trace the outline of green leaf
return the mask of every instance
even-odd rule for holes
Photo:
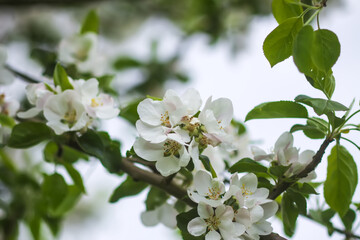
[[[144,189],[148,187],[148,184],[144,182],[138,181],[134,181],[129,175],[126,180],[118,187],[115,189],[111,196],[109,200],[109,202],[114,203],[118,201],[122,198],[136,195],[143,191]]]
[[[193,219],[199,216],[196,208],[193,209],[187,212],[182,213],[177,215],[176,219],[177,221],[177,225],[181,232],[181,234],[184,240],[202,240],[206,239],[202,236],[196,237],[190,234],[187,229],[188,223]]]
[[[243,159],[242,159],[233,165],[229,170],[230,173],[235,173],[235,172],[239,173],[244,172],[249,172],[256,173],[258,172],[267,173],[267,168],[264,166],[253,160],[249,158],[245,158]]]
[[[44,176],[44,180],[42,184],[42,191],[45,198],[49,204],[50,208],[54,210],[62,203],[66,196],[68,192],[68,188],[66,183],[62,175],[56,173],[52,175],[46,175]]]
[[[250,111],[247,115],[245,119],[245,121],[256,119],[280,118],[306,118],[308,117],[308,113],[305,107],[300,104],[294,102],[288,101],[280,101],[278,102],[269,102],[263,103],[257,106]]]
[[[325,72],[328,72],[336,62],[340,54],[340,44],[336,34],[329,30],[324,29],[320,29],[314,32],[313,52],[311,56],[314,63],[319,69]]]
[[[320,90],[330,99],[335,89],[335,79],[331,70],[327,73],[325,73],[321,71],[314,67],[313,71],[305,76],[308,82],[315,88]]]
[[[12,127],[16,125],[16,124],[13,118],[5,114],[0,113],[0,124],[4,126]]]
[[[303,12],[302,7],[299,5],[289,3],[291,2],[296,3],[300,3],[300,0],[273,0],[272,3],[272,11],[275,18],[279,24],[288,19],[288,18],[297,17]]]
[[[348,108],[340,103],[335,101],[318,98],[312,98],[308,96],[304,95],[298,95],[295,99],[296,102],[299,102],[307,105],[313,108],[317,115],[327,114],[333,111],[346,111],[349,109]]]
[[[288,192],[284,192],[281,203],[281,209],[283,222],[284,228],[285,233],[290,237],[294,234],[296,226],[296,221],[299,214],[299,210],[297,206],[296,206]]]
[[[34,240],[40,240],[41,238],[41,230],[40,232],[41,226],[41,220],[40,216],[36,215],[31,218],[28,223],[30,228],[30,230]]]
[[[207,171],[211,172],[213,178],[216,178],[217,176],[217,175],[211,164],[211,163],[208,157],[204,155],[199,155],[199,159],[200,159],[203,165]]]
[[[312,71],[311,71],[314,67],[314,65],[311,58],[312,52],[312,48],[314,36],[314,32],[312,26],[310,25],[306,25],[300,30],[294,40],[294,42],[292,51],[294,62],[298,68],[300,72],[310,75]]]
[[[298,192],[291,190],[293,189],[288,189],[287,192],[289,196],[296,205],[297,208],[300,214],[306,215],[307,213],[307,204],[306,200],[304,196]]]
[[[308,195],[310,194],[314,194],[318,195],[319,193],[316,192],[316,191],[310,184],[306,183],[300,184],[302,183],[298,183],[296,184],[295,184],[290,188],[294,191],[299,192],[299,193]]]
[[[57,63],[54,72],[54,82],[55,86],[60,86],[62,90],[63,91],[65,91],[67,89],[74,89],[69,80],[67,74],[65,70],[60,64],[61,63]]]
[[[142,66],[142,63],[139,61],[131,57],[127,56],[122,56],[124,57],[117,58],[114,63],[113,66],[116,70],[122,70],[130,68],[136,68]]]
[[[99,31],[99,18],[95,10],[91,10],[87,15],[83,22],[81,27],[80,34],[84,34],[90,32],[98,33]]]
[[[97,132],[89,129],[86,133],[79,137],[77,139],[79,145],[82,150],[90,155],[97,157],[101,162],[104,167],[111,173],[119,173],[121,167],[120,166],[122,157],[120,151],[120,143],[111,139],[107,133],[103,132]]]
[[[77,186],[75,186],[69,185],[67,191],[68,189],[67,194],[66,196],[59,206],[53,211],[52,210],[52,215],[56,217],[58,216],[62,216],[69,211],[74,208],[74,207],[80,199],[82,192]]]
[[[137,107],[140,102],[144,100],[144,98],[140,98],[130,103],[125,107],[120,109],[120,117],[124,118],[125,119],[134,125],[139,118],[138,112],[137,111]]]
[[[169,197],[169,196],[167,193],[160,189],[155,187],[151,187],[149,192],[147,196],[147,198],[145,202],[146,206],[146,210],[149,211],[153,210],[158,207],[164,204]]]
[[[272,166],[269,168],[269,172],[273,175],[278,177],[282,177],[285,173],[291,166],[292,165],[287,166],[279,165],[274,165],[276,166]]]
[[[44,160],[48,162],[56,162],[57,158],[58,151],[59,149],[57,143],[53,141],[49,141],[46,145],[43,152],[44,156]]]
[[[329,206],[337,212],[338,212],[340,216],[344,216],[348,210],[351,203],[352,197],[356,188],[358,179],[357,166],[352,157],[345,147],[338,144],[332,148],[331,153],[328,157],[327,177],[324,186],[324,193],[325,199]]]
[[[82,178],[80,174],[72,165],[72,164],[65,162],[62,163],[72,179],[75,185],[84,193],[86,193],[85,186],[84,186]]]
[[[353,224],[356,218],[356,214],[354,210],[350,209],[349,209],[346,214],[342,217],[341,216],[341,221],[342,221],[344,225],[346,230],[350,232],[351,232]]]
[[[269,34],[266,38],[263,45],[263,49],[265,56],[269,62],[272,67],[278,63],[286,59],[291,56],[293,47],[293,42],[296,35],[303,25],[302,18],[294,17],[296,18],[290,18],[284,21]]]
[[[46,140],[50,139],[52,135],[52,131],[49,127],[42,123],[36,122],[22,122],[24,123],[20,123],[13,128],[10,138],[8,142],[8,146],[14,148],[27,148],[35,145],[45,140]]]
[[[295,132],[300,130],[303,131],[306,136],[312,139],[323,139],[326,135],[328,131],[328,126],[327,128],[328,123],[324,120],[320,118],[319,118],[314,117],[307,120],[307,124],[305,125],[295,124],[290,130],[291,133]]]

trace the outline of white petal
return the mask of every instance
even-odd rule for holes
[[[202,218],[198,217],[193,219],[188,223],[187,229],[190,234],[194,236],[200,236],[206,232],[207,225],[206,224],[206,223]]]
[[[205,240],[219,240],[221,239],[221,235],[216,231],[213,231],[213,230],[209,232],[205,235]]]
[[[151,99],[148,98],[139,103],[139,104],[137,108],[138,113],[141,120],[146,123],[151,125],[156,126],[161,124],[161,114],[164,114],[165,112],[164,106],[162,101],[155,101]]]
[[[158,212],[157,210],[154,210],[150,211],[146,211],[141,213],[141,219],[142,223],[146,226],[154,226],[158,224],[159,222],[158,216]]]
[[[256,175],[252,173],[249,173],[242,177],[241,176],[240,183],[242,185],[238,186],[241,188],[243,184],[245,186],[246,190],[251,191],[249,192],[254,193],[256,191],[258,182]]]
[[[223,127],[225,127],[229,125],[233,117],[233,106],[231,100],[227,98],[219,98],[211,103],[211,107],[210,107],[213,112],[216,119],[222,123],[219,124]]]
[[[235,215],[235,219],[238,223],[242,224],[248,228],[251,224],[250,214],[249,210],[244,208],[240,208]]]
[[[159,221],[169,228],[171,228],[175,229],[177,225],[176,217],[178,213],[177,212],[172,206],[166,203],[161,206],[160,207],[158,211],[159,211]]]
[[[311,150],[307,150],[303,152],[299,155],[299,163],[304,164],[308,164],[312,161],[313,157],[315,154],[315,152]]]
[[[264,214],[264,210],[261,206],[257,205],[255,206],[254,207],[250,209],[250,214],[251,222],[257,222],[261,219],[263,218]]]
[[[234,230],[235,236],[239,236],[243,234],[246,230],[246,228],[243,224],[236,222],[232,223],[234,224]]]
[[[195,202],[198,203],[202,202],[206,204],[211,206],[212,207],[217,207],[223,204],[221,199],[218,200],[208,199],[203,196],[205,195],[201,195],[195,192],[188,190],[188,194],[190,199]]]
[[[263,219],[267,219],[275,215],[278,209],[278,203],[277,205],[276,201],[272,201],[264,204],[261,204],[261,206],[264,210],[264,214]]]
[[[30,109],[24,112],[21,112],[17,113],[17,116],[21,118],[30,118],[34,117],[39,114],[42,110],[35,107],[34,108],[30,108]]]
[[[212,186],[211,185],[212,176],[211,178],[211,174],[204,170],[198,170],[200,171],[196,172],[194,179],[194,185],[199,194],[203,195],[203,196],[207,195],[208,192],[209,194],[209,190]]]
[[[212,207],[209,205],[203,202],[200,202],[198,205],[197,210],[200,217],[204,219],[207,219],[214,215],[214,211]]]
[[[134,148],[135,153],[142,158],[149,161],[156,161],[161,158],[163,158],[163,153],[164,155],[163,149],[163,145],[162,143],[156,144],[151,143],[147,141],[142,138],[137,138],[133,146]]]
[[[199,154],[198,143],[197,143],[194,138],[190,143],[188,150],[194,164],[195,171],[196,170],[200,170],[202,165],[202,164],[199,158]]]
[[[266,188],[260,188],[256,190],[251,197],[255,199],[260,202],[268,197],[269,193],[269,190]]]
[[[220,205],[220,206],[216,208],[215,213],[216,216],[219,217],[222,222],[224,221],[228,221],[232,222],[232,221],[234,217],[234,212],[232,207],[223,205]]]
[[[251,151],[254,156],[254,160],[256,161],[265,160],[272,160],[274,155],[275,154],[266,154],[266,152],[260,148],[256,146],[251,146]]]
[[[187,113],[188,115],[192,115],[196,114],[199,110],[201,106],[202,102],[200,95],[198,91],[192,88],[190,88],[183,94],[181,98],[185,106],[186,104],[188,112]]]
[[[253,231],[260,235],[267,235],[271,233],[273,229],[274,228],[272,228],[270,223],[266,221],[259,221],[261,222],[254,223],[252,226],[252,231]]]
[[[167,129],[160,125],[156,126],[154,126],[147,124],[140,120],[139,119],[136,123],[136,127],[141,137],[148,141],[152,143],[159,143],[164,141],[168,138],[167,137],[164,130]]]
[[[179,159],[173,156],[168,156],[170,157],[163,157],[158,159],[156,163],[156,169],[160,172],[162,176],[168,176],[179,171],[180,169]]]
[[[274,150],[275,154],[278,150],[283,149],[283,150],[293,146],[293,137],[291,133],[289,132],[284,132],[278,139],[275,144]]]

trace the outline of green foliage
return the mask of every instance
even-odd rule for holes
[[[120,116],[128,121],[134,125],[139,118],[138,112],[137,111],[137,107],[140,102],[144,100],[144,98],[140,98],[140,99],[135,100],[131,102],[126,106],[120,110]]]
[[[358,182],[358,178],[357,167],[352,157],[345,147],[338,144],[332,148],[331,153],[328,157],[328,161],[327,176],[326,180],[324,184],[324,193],[325,199],[329,206],[334,210],[339,213],[340,216],[344,216],[348,210],[351,203],[352,197]]]
[[[70,82],[68,78],[67,74],[65,70],[60,64],[61,63],[57,63],[57,64],[54,71],[54,82],[55,86],[60,86],[63,92],[64,91],[68,89],[73,89],[73,87]]]
[[[167,193],[160,189],[155,187],[151,187],[149,193],[148,193],[146,201],[145,200],[146,210],[149,211],[153,210],[158,207],[159,207],[164,204],[169,197],[169,196]]]
[[[309,210],[309,214],[312,219],[327,227],[329,236],[330,234],[331,236],[334,230],[333,223],[332,225],[331,220],[334,216],[336,212],[329,208],[330,209],[322,210],[321,209],[315,210]]]
[[[111,173],[119,173],[120,169],[121,161],[122,157],[120,151],[120,143],[111,139],[109,135],[105,132],[98,132],[89,129],[86,133],[79,137],[77,137],[77,141],[81,149],[88,154],[97,157],[101,162],[104,167]]]
[[[316,114],[320,115],[319,116],[324,114],[328,115],[330,113],[334,111],[345,111],[349,110],[347,107],[335,101],[317,98],[312,98],[308,96],[304,95],[300,95],[295,98],[295,102],[299,102],[307,105],[313,108]]]
[[[263,173],[267,173],[267,168],[264,166],[253,160],[249,158],[246,158],[242,159],[229,168],[229,172],[232,173],[238,172],[236,173],[246,172],[259,173],[257,172]]]
[[[305,107],[295,102],[287,101],[280,101],[276,102],[269,102],[263,103],[257,106],[250,111],[247,115],[245,119],[245,121],[256,119],[280,118],[306,118],[308,117],[308,113]]]
[[[279,165],[274,165],[269,168],[269,172],[273,175],[280,178],[283,177],[283,176],[287,170],[291,167],[291,165],[287,166]]]
[[[13,128],[10,138],[8,142],[8,146],[14,148],[27,148],[35,145],[43,141],[51,138],[52,136],[52,130],[44,124],[43,123],[35,122],[22,122],[24,123],[20,123]]]
[[[74,208],[74,207],[78,202],[79,201],[82,194],[82,190],[78,188],[79,187],[74,185],[71,185],[67,186],[67,193],[65,197],[62,201],[60,205],[53,211],[51,212],[52,216],[58,217],[62,216]]]
[[[135,181],[129,176],[128,176],[125,181],[118,186],[114,191],[111,196],[109,200],[109,202],[114,203],[118,201],[122,198],[136,195],[143,191],[144,189],[148,187],[148,184],[144,182],[139,181]]]
[[[352,230],[353,224],[356,218],[356,214],[355,211],[349,208],[349,209],[344,216],[341,217],[341,221],[343,222],[345,229],[345,230],[350,231]]]
[[[185,240],[202,240],[206,239],[202,236],[196,237],[190,234],[187,229],[187,226],[190,221],[195,218],[198,217],[197,209],[195,208],[191,210],[190,211],[179,214],[176,218],[177,222],[177,225],[181,232],[182,238]]]
[[[16,124],[13,118],[5,114],[0,113],[0,124],[3,126],[12,127],[16,125]]]
[[[81,192],[86,193],[85,187],[83,182],[82,177],[78,171],[74,168],[72,164],[65,162],[62,163],[65,168],[69,174],[73,181],[75,185]]]
[[[321,139],[325,138],[325,137],[328,132],[328,124],[324,119],[314,117],[307,120],[306,125],[296,124],[291,128],[290,132],[292,133],[300,130],[303,131],[306,136],[312,139]]]
[[[136,68],[142,66],[142,63],[139,61],[131,57],[127,56],[123,56],[118,58],[117,58],[113,64],[113,67],[117,70],[123,70],[131,68]]]
[[[269,62],[272,67],[278,63],[286,59],[292,55],[293,43],[294,39],[296,35],[303,25],[302,18],[298,17],[293,17],[295,18],[290,18],[284,21],[269,34],[266,38],[263,45],[263,49],[265,56]]]
[[[51,51],[47,49],[39,48],[34,48],[31,50],[30,57],[40,63],[43,67],[44,68],[43,75],[49,76],[53,76],[55,67],[56,67],[57,55],[54,51]]]
[[[303,11],[301,6],[294,4],[295,3],[300,3],[300,0],[273,0],[272,3],[272,12],[275,18],[279,24],[280,24],[289,18],[296,17],[300,16],[300,15]]]
[[[281,203],[281,209],[284,231],[287,235],[291,237],[294,233],[296,226],[296,221],[299,214],[299,209],[297,205],[294,201],[293,197],[288,191],[283,194],[283,195]]]
[[[68,192],[68,187],[62,175],[61,175],[57,173],[50,175],[46,175],[44,176],[44,180],[42,184],[42,192],[46,200],[46,201],[49,205],[50,209],[55,211],[58,208],[65,198]]]
[[[310,184],[306,183],[297,183],[293,185],[292,184],[291,190],[295,191],[304,195],[315,194],[319,194],[316,191]]]
[[[98,15],[97,15],[95,10],[91,10],[87,15],[83,22],[81,27],[80,34],[83,34],[91,32],[96,33],[100,32],[99,31],[99,19]]]

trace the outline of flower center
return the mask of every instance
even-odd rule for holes
[[[205,221],[207,225],[207,227],[209,231],[213,230],[217,231],[221,222],[219,218],[214,215],[215,216],[211,216],[207,219],[205,219]]]
[[[96,107],[103,106],[103,103],[98,101],[98,99],[94,98],[92,98],[91,101],[91,107],[95,107],[94,108]]]
[[[77,114],[75,109],[70,109],[70,110],[66,112],[61,121],[62,123],[66,123],[68,124],[70,128],[76,123],[76,118]]]
[[[210,199],[217,200],[220,198],[221,192],[220,194],[220,189],[216,187],[212,187],[211,189],[209,186],[207,196]]]
[[[252,192],[248,189],[246,188],[245,184],[242,184],[241,188],[242,192],[242,195],[246,197],[249,195],[252,195],[254,193]]]
[[[174,156],[178,158],[180,157],[180,155],[179,150],[180,150],[182,145],[179,143],[173,140],[168,140],[164,143],[163,147],[164,151],[164,157],[168,157],[173,155]]]
[[[164,111],[166,112],[163,114],[161,114],[161,116],[160,120],[162,123],[162,125],[170,128],[171,126],[169,118],[169,114],[168,111]]]

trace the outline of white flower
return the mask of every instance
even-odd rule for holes
[[[7,58],[7,54],[6,50],[4,46],[0,45],[0,84],[2,85],[6,85],[11,84],[14,80],[14,75],[8,70],[3,66],[5,65]]]
[[[180,97],[172,90],[168,90],[165,95],[162,101],[156,101],[148,98],[139,103],[137,110],[140,118],[136,123],[136,127],[141,137],[153,143],[158,143],[164,141],[169,133],[177,133],[185,142],[189,142],[190,138],[188,132],[177,126],[181,121],[183,119],[193,115],[198,111],[201,105],[201,99],[198,92],[193,89],[189,89]]]
[[[141,137],[137,138],[134,144],[134,150],[138,156],[146,160],[156,162],[156,169],[164,176],[168,176],[179,171],[181,167],[186,167],[190,160],[190,156],[185,147],[183,142],[175,140],[170,137],[174,136],[176,138],[175,134],[170,134],[168,139],[167,139],[162,142],[155,144],[145,140]]]
[[[202,202],[198,203],[198,213],[200,217],[195,218],[191,220],[188,224],[187,228],[189,233],[194,236],[200,236],[206,233],[205,238],[207,240],[221,240],[219,239],[229,240],[240,239],[239,236],[243,234],[245,230],[245,226],[239,223],[233,222],[234,214],[232,207],[223,205],[218,206],[214,211],[213,207]]]
[[[20,104],[19,103],[17,100],[10,100],[6,99],[6,97],[4,93],[0,94],[0,113],[11,117],[15,116],[16,113],[19,109]]]
[[[228,126],[232,120],[233,114],[233,106],[231,100],[224,98],[220,98],[212,102],[212,97],[209,97],[203,109],[199,115],[199,119],[201,123],[205,126],[206,130],[205,136],[211,140],[213,146],[215,146],[222,142],[226,141],[228,136],[223,129]]]
[[[176,217],[178,214],[174,207],[167,203],[164,203],[164,204],[155,209],[150,211],[146,211],[141,213],[141,219],[142,223],[146,226],[154,226],[158,224],[159,223],[161,223],[170,228],[171,228],[175,229],[177,225]]]
[[[56,95],[53,95],[48,98],[44,106],[44,115],[47,120],[47,125],[53,129],[58,135],[68,131],[76,131],[82,129],[88,125],[90,120],[86,113],[85,108],[81,101],[79,94],[73,90],[67,90],[63,92]]]
[[[23,118],[30,118],[34,117],[42,111],[47,100],[50,96],[54,95],[54,92],[49,90],[44,83],[38,83],[36,84],[30,84],[26,86],[26,95],[30,104],[35,105],[35,107],[31,108],[28,110],[24,112],[20,112],[18,113],[18,117]],[[60,88],[55,88],[54,91],[56,92],[60,92]]]
[[[195,175],[194,180],[194,184],[193,189],[188,189],[188,194],[191,200],[197,203],[203,202],[213,207],[221,206],[230,196],[226,198],[224,197],[225,191],[225,185],[221,180],[216,178],[214,180],[208,172],[203,170],[199,170]]]
[[[69,80],[71,81],[75,91],[76,91],[80,94],[82,103],[84,104],[87,112],[90,117],[104,119],[108,119],[116,117],[119,113],[119,109],[114,107],[114,101],[112,97],[107,94],[99,94],[98,81],[94,77],[85,81],[81,79],[79,80]]]
[[[94,33],[87,33],[80,35],[75,35],[67,39],[61,40],[59,47],[59,60],[66,64],[75,64],[80,73],[91,73],[97,76],[103,75],[104,71],[104,58],[100,56],[97,51],[97,44],[98,36]]]
[[[249,173],[244,176],[240,178],[238,174],[233,174],[230,181],[230,187],[229,192],[236,197],[239,202],[241,206],[245,206],[250,209],[256,205],[267,203],[273,200],[267,199],[269,194],[269,190],[265,188],[257,188],[258,182],[256,175],[252,173]]]

